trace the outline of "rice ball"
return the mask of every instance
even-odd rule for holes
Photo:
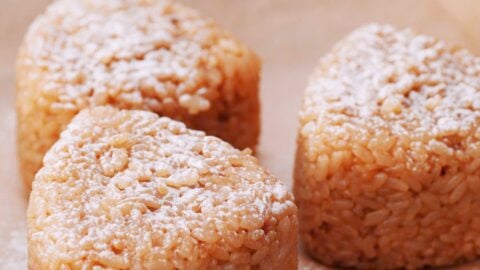
[[[220,137],[238,148],[255,147],[259,133],[259,105],[258,94],[260,63],[257,56],[244,45],[220,28],[210,19],[204,18],[195,11],[173,0],[132,0],[122,1],[100,0],[60,0],[54,2],[30,27],[19,50],[16,75],[17,87],[18,138],[21,172],[26,183],[29,187],[36,172],[42,165],[43,156],[58,138],[60,133],[70,121],[81,109],[92,106],[109,105],[124,109],[138,109],[150,111],[182,121],[190,128],[202,130],[208,134]]]
[[[110,107],[98,107],[84,110],[75,117],[45,157],[44,166],[36,175],[28,206],[28,256],[30,269],[297,269],[297,211],[292,195],[281,182],[260,166],[249,150],[240,151],[218,138],[188,129],[184,124],[146,111],[120,110]]]
[[[409,30],[397,30],[390,26],[374,24],[358,29],[335,46],[331,53],[322,58],[318,67],[312,76],[305,94],[301,111],[297,145],[294,192],[299,209],[300,237],[310,254],[324,264],[335,266],[374,269],[418,268],[444,266],[473,260],[480,255],[480,132],[480,59],[465,50],[429,36],[415,34]]]

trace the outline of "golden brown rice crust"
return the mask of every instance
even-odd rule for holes
[[[25,182],[29,187],[36,171],[40,168],[44,154],[58,138],[61,131],[81,109],[94,105],[111,105],[125,109],[139,109],[151,111],[183,121],[191,128],[204,130],[211,135],[219,136],[241,149],[256,146],[259,133],[259,105],[258,94],[260,63],[256,55],[209,19],[202,18],[197,12],[174,1],[131,0],[127,1],[60,0],[51,5],[43,15],[39,16],[31,26],[20,49],[17,64],[17,88],[18,140],[21,171]]]
[[[297,211],[292,195],[279,180],[258,165],[257,159],[249,154],[249,150],[240,151],[219,139],[201,132],[187,129],[184,124],[146,111],[120,110],[109,107],[98,107],[82,111],[75,117],[45,156],[44,166],[36,176],[30,198],[28,212],[29,269],[277,269],[297,269]]]
[[[428,36],[416,35],[409,30],[398,31],[390,26],[372,24],[357,30],[335,46],[331,53],[324,57],[312,77],[306,91],[300,116],[294,190],[299,209],[300,233],[302,241],[313,257],[328,265],[369,269],[421,268],[427,266],[444,266],[475,259],[480,253],[480,129],[480,59],[465,50]]]

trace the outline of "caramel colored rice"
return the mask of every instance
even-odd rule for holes
[[[297,211],[292,195],[279,180],[258,165],[257,159],[251,155],[249,150],[239,151],[216,137],[206,135],[202,132],[187,129],[184,124],[146,111],[118,110],[111,107],[98,107],[80,112],[62,133],[60,138],[45,156],[44,166],[35,177],[28,207],[28,243],[29,269],[261,269],[297,269]]]
[[[238,148],[255,147],[259,133],[259,110],[258,91],[260,63],[256,55],[209,19],[202,18],[198,13],[173,0],[60,0],[53,3],[31,26],[19,51],[17,69],[17,86],[18,138],[21,172],[28,187],[37,171],[41,167],[44,154],[58,138],[59,134],[76,114],[83,108],[97,105],[111,105],[124,109],[139,109],[151,111],[185,122],[190,128],[199,129],[228,141]]]
[[[322,58],[311,79],[305,94],[301,112],[296,161],[294,191],[299,208],[300,236],[310,254],[324,264],[335,266],[375,269],[418,268],[432,266],[446,266],[478,258],[480,254],[480,92],[480,59],[466,50],[428,36],[415,34],[408,30],[397,31],[390,26],[373,24],[357,30],[335,46],[331,53]]]

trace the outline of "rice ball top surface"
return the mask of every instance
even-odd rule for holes
[[[300,117],[303,125],[303,134],[324,132],[346,137],[350,134],[356,134],[358,140],[365,141],[369,138],[380,138],[391,135],[410,141],[439,143],[446,144],[447,149],[462,139],[469,136],[480,137],[477,129],[480,112],[480,59],[466,50],[425,35],[416,35],[410,30],[396,31],[392,26],[372,24],[357,30],[336,46],[331,53],[321,59],[319,67],[312,76],[305,96],[303,110]],[[320,125],[324,130],[316,130]]]
[[[213,20],[202,17],[195,11],[177,2],[168,0],[133,0],[125,1],[61,0],[53,3],[31,26],[25,38],[20,54],[19,67],[29,67],[29,76],[35,81],[42,96],[48,104],[52,103],[51,110],[64,111],[75,111],[90,105],[120,104],[122,108],[150,109],[156,111],[164,111],[177,104],[192,114],[209,110],[211,101],[221,96],[231,100],[238,92],[238,88],[221,86],[235,75],[235,61],[246,62],[252,53],[230,35],[216,25]]]

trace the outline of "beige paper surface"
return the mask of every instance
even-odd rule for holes
[[[326,52],[335,42],[360,25],[371,22],[387,22],[399,27],[412,27],[418,31],[436,36],[467,47],[476,53],[480,52],[480,0],[410,0],[404,1],[368,0],[196,0],[185,1],[200,10],[206,15],[213,17],[223,26],[235,34],[257,52],[263,60],[263,68],[261,94],[262,100],[262,134],[259,156],[261,163],[291,186],[296,127],[296,115],[307,79],[319,57]],[[15,135],[14,88],[14,74],[13,67],[16,50],[23,34],[34,16],[42,11],[49,1],[45,0],[1,0],[0,6],[0,200],[0,269],[26,269],[26,236],[25,213],[27,202],[17,170]],[[300,259],[299,269],[323,269],[302,255]],[[471,266],[466,266],[461,269],[476,269]]]

